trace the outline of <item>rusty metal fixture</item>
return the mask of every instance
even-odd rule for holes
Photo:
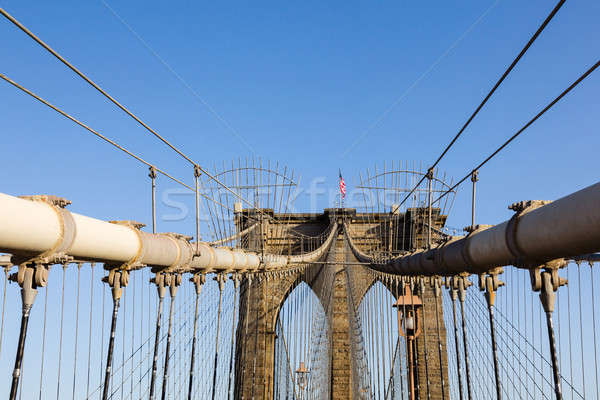
[[[398,325],[400,335],[406,338],[407,342],[407,359],[409,376],[410,400],[416,399],[415,380],[414,340],[421,334],[420,313],[423,306],[421,298],[417,295],[412,293],[411,285],[406,284],[402,295],[398,295],[396,303],[392,305],[398,309]]]

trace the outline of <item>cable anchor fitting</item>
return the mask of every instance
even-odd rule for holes
[[[568,284],[568,280],[559,276],[559,269],[563,268],[567,265],[567,261],[564,259],[557,259],[548,262],[537,268],[530,270],[530,275],[532,290],[536,292],[540,292],[539,297],[545,312],[551,314],[554,310],[557,289],[560,287]]]
[[[498,267],[491,270],[486,274],[479,274],[479,287],[480,291],[485,291],[486,300],[489,306],[494,306],[497,288],[504,286],[505,284],[504,282],[500,281],[498,275],[504,272],[502,267]]]

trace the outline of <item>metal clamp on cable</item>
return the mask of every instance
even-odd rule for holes
[[[539,200],[530,200],[526,201],[523,201],[511,204],[508,208],[516,212],[515,213],[508,222],[505,232],[505,237],[506,245],[511,254],[515,257],[514,263],[513,264],[517,266],[522,266],[525,262],[526,256],[523,251],[519,246],[517,242],[517,234],[520,217],[527,213],[545,205],[551,203],[551,201]]]
[[[471,241],[472,236],[477,233],[488,229],[492,227],[492,225],[482,224],[478,224],[472,227],[467,227],[463,229],[468,232],[468,234],[465,239],[465,243],[461,250],[461,254],[466,265],[473,267],[477,266],[470,255],[470,251]]]
[[[140,261],[141,261],[144,255],[144,242],[142,238],[142,232],[139,230],[147,225],[136,221],[130,220],[119,220],[117,221],[108,221],[112,224],[124,226],[130,228],[134,233],[138,239],[139,245],[137,253],[131,259],[124,263],[120,265],[115,265],[105,264],[105,268],[110,270],[115,269],[126,271],[134,269],[138,269],[144,266]]]
[[[72,202],[64,198],[52,195],[33,195],[31,196],[19,196],[19,198],[43,203],[48,205],[56,214],[58,218],[60,231],[58,239],[51,248],[36,256],[30,258],[13,255],[12,261],[15,265],[32,263],[49,265],[65,263],[74,260],[67,254],[73,244],[76,234],[76,226],[72,214],[64,208]]]

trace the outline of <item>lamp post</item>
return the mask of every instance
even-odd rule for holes
[[[296,371],[297,379],[296,381],[298,386],[300,390],[300,400],[304,400],[304,392],[307,386],[308,382],[308,376],[310,372],[308,370],[305,366],[304,362],[301,361],[299,367]]]
[[[400,335],[406,338],[407,346],[407,357],[409,377],[410,400],[415,400],[415,395],[414,346],[414,341],[421,333],[420,315],[419,310],[423,305],[422,301],[417,295],[413,294],[409,285],[405,285],[403,295],[399,295],[397,301],[393,306],[398,308],[398,323]]]

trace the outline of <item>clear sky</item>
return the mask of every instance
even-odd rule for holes
[[[350,191],[362,170],[396,160],[432,163],[555,4],[549,1],[382,2],[375,5],[367,2],[237,3],[209,2],[31,2],[0,0],[2,6],[166,137],[211,170],[215,163],[253,155],[287,164],[301,175],[304,188],[315,178],[326,177],[325,187],[335,190],[340,167]],[[72,210],[107,219],[132,219],[150,223],[147,169],[12,87],[0,81],[0,114],[2,122],[2,192],[13,194],[53,193],[73,200]],[[511,216],[505,206],[522,199],[554,199],[597,181],[599,78],[594,74],[481,172],[478,222],[495,223]],[[600,3],[591,1],[568,1],[439,167],[458,179],[598,59]],[[0,24],[1,72],[189,183],[194,180],[190,166],[4,19]],[[459,228],[469,223],[469,186],[460,193],[448,223]],[[193,217],[190,221],[161,225],[164,230],[193,231]],[[163,178],[158,191],[177,187]],[[300,195],[297,210],[304,210],[309,204]],[[322,198],[315,209],[329,206],[327,197]]]

